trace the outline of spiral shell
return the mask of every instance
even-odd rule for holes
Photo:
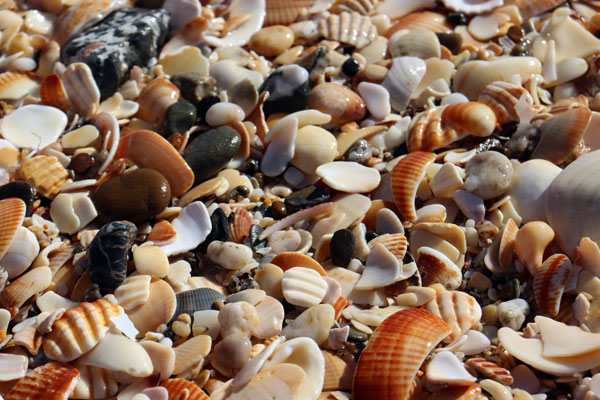
[[[428,165],[436,159],[435,154],[418,151],[408,154],[398,162],[392,171],[390,180],[395,203],[402,217],[412,222],[417,219],[415,204],[415,199],[418,187],[424,177]]]
[[[444,340],[445,344],[459,339],[463,335],[475,324],[480,320],[482,313],[481,308],[476,299],[465,292],[453,291],[446,291],[439,294],[432,300],[424,305],[425,309],[444,320],[451,328],[453,332]]]
[[[522,87],[508,82],[501,81],[497,81],[486,85],[479,95],[477,101],[481,103],[485,104],[491,108],[496,116],[497,121],[500,125],[514,121],[519,122],[519,116],[515,109],[516,104],[518,103],[522,96],[525,96],[529,104],[533,104],[533,99],[528,91]]]

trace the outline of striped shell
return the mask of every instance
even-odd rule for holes
[[[148,298],[150,294],[150,287],[151,275],[135,275],[126,278],[120,286],[115,290],[114,294],[117,299],[118,304],[126,310],[129,310],[143,304]]]
[[[44,337],[42,344],[45,353],[48,358],[61,361],[66,362],[76,359],[90,350],[105,336],[110,319],[115,316],[123,314],[123,309],[119,306],[111,304],[104,300],[100,299],[92,303],[84,302],[77,307],[66,311],[52,326],[52,331]]]
[[[385,36],[389,38],[396,32],[402,29],[413,31],[449,32],[453,29],[448,23],[445,15],[429,11],[424,11],[422,12],[417,12],[408,14],[396,20],[394,24],[385,32]]]
[[[252,335],[261,339],[265,339],[280,334],[284,317],[284,308],[280,301],[270,296],[265,296],[255,307],[259,320],[258,324],[252,332]]]
[[[237,207],[233,213],[233,219],[229,226],[229,240],[240,244],[244,242],[245,238],[249,237],[250,226],[251,227],[253,223],[253,219],[251,214],[245,209],[241,207]]]
[[[413,221],[417,219],[415,204],[415,199],[418,187],[423,179],[428,165],[435,160],[436,154],[417,151],[408,154],[397,163],[391,173],[391,183],[392,191],[395,203],[403,219]]]
[[[150,292],[148,299],[141,305],[133,309],[127,310],[127,314],[137,329],[143,333],[157,329],[161,324],[165,324],[169,322],[174,314],[177,303],[174,291],[169,284],[160,279],[151,283],[149,288]]]
[[[282,290],[284,298],[291,304],[304,307],[309,307],[319,304],[325,296],[327,289],[327,283],[315,270],[302,267],[294,267],[285,271],[282,280]]]
[[[446,256],[439,251],[432,248],[423,246],[418,249],[416,262],[421,276],[423,285],[427,286],[438,283],[448,289],[457,289],[461,284],[462,280],[462,276],[460,268]]]
[[[299,16],[307,14],[309,9],[315,2],[315,0],[266,0],[266,16],[263,24],[264,26],[277,25],[288,25],[296,21]]]
[[[67,400],[77,384],[79,380],[79,371],[75,368],[69,365],[56,362],[51,362],[40,366],[30,371],[26,376],[19,380],[16,384],[4,397],[5,400],[41,399],[48,400]]]
[[[46,267],[40,267],[31,270],[9,284],[0,294],[0,307],[8,310],[14,319],[20,307],[29,299],[36,294],[46,289],[50,286],[52,278],[50,268]]]
[[[100,97],[100,92],[92,74],[90,67],[84,63],[72,63],[66,69],[62,76],[62,82],[67,93],[72,110],[87,120],[93,117],[99,111]]]
[[[208,335],[198,335],[191,338],[178,346],[174,347],[175,357],[175,361],[173,373],[177,375],[184,372],[199,362],[205,357],[207,356],[211,349],[212,341],[211,337]]]
[[[514,253],[515,239],[518,231],[518,227],[511,217],[509,218],[504,227],[501,236],[499,247],[499,264],[503,270],[508,270],[512,263],[514,257]]]
[[[320,264],[311,257],[310,257],[298,252],[283,252],[275,256],[271,261],[271,263],[276,265],[284,271],[294,267],[302,267],[306,268],[311,269],[317,272],[322,276],[327,276],[326,272]]]
[[[168,392],[168,400],[210,400],[210,397],[197,385],[194,382],[183,379],[165,379],[160,382],[160,386],[166,388]]]
[[[52,199],[60,192],[61,187],[72,182],[67,171],[58,160],[56,157],[40,155],[25,160],[21,165],[19,171],[21,177],[37,190],[43,196]]]
[[[443,342],[449,343],[459,339],[475,324],[480,320],[482,313],[481,308],[476,299],[465,292],[453,291],[446,291],[439,294],[432,300],[424,305],[425,309],[431,312],[445,321],[451,327],[452,333]]]
[[[406,238],[403,234],[398,233],[396,234],[386,234],[378,236],[367,243],[371,250],[375,245],[379,243],[383,245],[387,250],[395,256],[397,260],[401,263],[405,257],[408,246],[408,242]]]
[[[339,13],[344,11],[349,12],[356,12],[364,16],[372,14],[375,10],[378,4],[379,4],[379,0],[337,0],[329,10],[331,12],[335,13]]]
[[[350,391],[352,384],[352,380],[355,366],[354,363],[349,363],[341,358],[329,352],[323,351],[322,352],[325,362],[325,371],[323,389],[324,391],[333,390],[337,390]]]
[[[40,88],[40,96],[42,103],[59,109],[66,113],[71,107],[67,92],[59,75],[55,74],[50,74],[44,79]]]
[[[543,264],[536,270],[533,280],[533,288],[538,309],[543,313],[551,317],[555,317],[559,312],[561,300],[572,269],[572,264],[568,257],[563,254],[554,254],[545,260]]]
[[[180,95],[179,89],[167,79],[163,78],[156,78],[148,83],[141,92],[137,100],[139,104],[139,110],[137,114],[139,118],[156,125],[160,126],[167,108],[178,100]]]
[[[415,116],[412,123],[407,141],[407,147],[410,152],[417,151],[431,151],[445,147],[469,134],[480,137],[485,137],[491,135],[495,129],[496,123],[496,117],[492,109],[483,103],[473,102],[465,102],[463,103],[455,103],[430,109]]]
[[[496,116],[497,121],[500,125],[514,121],[519,122],[519,116],[514,108],[524,94],[529,104],[533,104],[533,99],[528,91],[521,86],[512,83],[501,81],[497,81],[489,84],[481,91],[477,100],[479,102],[485,104],[491,108]]]
[[[513,381],[513,378],[509,370],[499,366],[492,362],[490,362],[484,358],[473,358],[466,361],[466,365],[468,365],[472,367],[480,373],[485,376],[505,385],[512,385]]]
[[[397,312],[384,320],[371,336],[367,346],[362,352],[356,367],[353,379],[352,388],[353,399],[360,400],[374,399],[383,400],[406,400],[411,392],[412,382],[421,365],[431,350],[451,332],[451,328],[440,318],[422,309],[408,309]]]
[[[25,73],[8,71],[0,74],[0,100],[17,100],[25,96],[33,90],[37,85],[37,83],[29,73]]]
[[[363,16],[356,12],[349,13],[344,11],[339,14],[332,14],[328,17],[319,21],[318,28],[319,32],[325,39],[338,41],[343,44],[351,45],[359,49],[363,48],[372,42],[377,36],[377,30],[376,26],[372,24],[369,17]]]
[[[26,209],[25,203],[20,198],[9,198],[0,200],[0,260],[7,251],[12,241],[24,220]]]

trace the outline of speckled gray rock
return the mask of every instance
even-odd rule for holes
[[[504,155],[495,151],[485,151],[476,155],[467,162],[466,167],[466,178],[464,184],[465,190],[473,193],[485,200],[491,199],[499,196],[505,193],[510,186],[513,174],[513,166],[509,159]]]
[[[66,65],[76,62],[83,62],[88,64],[99,87],[103,99],[109,97],[116,92],[120,83],[127,78],[129,69],[134,65],[146,66],[151,59],[156,56],[165,41],[170,20],[170,16],[167,10],[161,9],[152,10],[139,8],[124,8],[116,11],[97,24],[77,35],[67,44],[62,53],[62,62]]]

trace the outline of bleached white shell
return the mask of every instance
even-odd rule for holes
[[[444,6],[457,12],[462,12],[468,14],[477,14],[482,13],[493,10],[495,8],[500,7],[504,4],[504,0],[442,0]]]
[[[319,166],[316,170],[316,174],[322,178],[327,185],[339,191],[351,193],[359,193],[370,192],[378,186],[380,181],[380,173],[376,169],[365,166],[356,162],[340,161],[335,161]]]
[[[8,279],[12,279],[15,278],[25,271],[31,264],[38,254],[40,249],[38,241],[34,233],[21,225],[18,229],[7,251],[0,260],[0,265],[8,274]]]
[[[329,304],[318,304],[307,309],[292,321],[282,330],[281,334],[287,338],[306,337],[315,340],[317,344],[321,344],[325,342],[329,335],[329,331],[334,322],[335,316],[335,309]]]
[[[490,339],[486,335],[481,332],[475,330],[471,330],[466,333],[466,341],[456,349],[466,355],[472,355],[480,353],[490,346]]]
[[[178,217],[173,220],[171,224],[177,233],[177,241],[169,243],[161,247],[168,256],[188,251],[196,247],[205,240],[212,228],[209,215],[204,203],[200,201],[196,201],[184,207]]]
[[[288,117],[283,119],[280,124],[269,132],[270,141],[261,162],[261,171],[266,175],[272,177],[276,176],[285,171],[290,161],[294,158],[295,152],[295,143],[298,130],[298,119],[295,117]]]
[[[436,384],[459,385],[467,385],[476,381],[475,377],[468,373],[463,364],[451,351],[441,351],[435,355],[431,361],[427,365],[425,372],[428,381]]]
[[[398,57],[393,59],[391,68],[386,75],[382,85],[389,92],[391,105],[394,110],[400,112],[404,111],[414,91],[417,87],[424,76],[426,71],[426,64],[422,59],[415,57]]]
[[[27,372],[28,358],[22,355],[12,354],[0,354],[0,382],[2,382],[23,378]]]
[[[223,38],[219,38],[214,36],[208,35],[204,36],[204,41],[208,44],[215,47],[242,46],[246,44],[254,33],[261,29],[266,13],[266,0],[234,0],[228,10],[230,18],[243,14],[248,14],[252,17],[239,27],[228,34]]]
[[[400,280],[406,279],[414,274],[416,270],[416,264],[412,263],[403,266],[401,262],[382,244],[378,243],[374,247],[368,256],[365,268],[361,277],[357,283],[354,289],[362,290],[366,290],[384,287]]]
[[[213,105],[207,110],[205,118],[207,124],[214,127],[232,124],[236,122],[241,122],[245,116],[244,112],[240,106],[234,103],[226,102],[220,102]]]
[[[202,310],[194,312],[193,316],[192,333],[195,335],[206,334],[212,337],[212,341],[216,340],[219,334],[220,330],[220,325],[218,319],[219,311],[215,310]]]
[[[27,105],[19,108],[3,118],[0,128],[3,137],[16,146],[22,148],[26,148],[41,149],[56,141],[65,128],[68,120],[66,114],[56,108],[47,105]]]
[[[365,102],[367,109],[374,118],[381,120],[387,117],[391,113],[390,94],[383,86],[369,82],[363,81],[357,87],[358,92]]]
[[[536,316],[535,321],[540,331],[541,339],[544,345],[542,353],[544,357],[568,357],[587,354],[600,351],[600,334],[585,331],[577,326],[570,326],[547,317],[541,316]],[[564,339],[569,337],[569,341]]]
[[[96,218],[97,212],[93,203],[89,196],[85,193],[77,193],[71,194],[61,193],[52,202],[50,208],[50,214],[60,231],[65,233],[72,234],[79,230]]]
[[[282,280],[282,289],[284,298],[291,304],[304,307],[309,307],[320,303],[325,295],[327,290],[327,284],[317,271],[303,267],[294,267],[285,271]]]

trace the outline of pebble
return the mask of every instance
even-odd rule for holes
[[[136,223],[147,220],[165,209],[171,198],[170,185],[163,175],[152,169],[141,168],[114,178],[100,185],[92,196],[93,203],[100,214],[110,220],[127,219]]]
[[[364,164],[371,159],[373,155],[373,151],[371,147],[367,141],[363,139],[356,141],[356,143],[348,150],[346,159],[349,161],[353,161],[362,164]]]
[[[72,168],[77,175],[82,175],[86,174],[89,170],[95,163],[95,158],[92,154],[82,152],[73,157],[69,165],[69,168]]]
[[[28,183],[24,181],[14,181],[0,186],[0,200],[8,198],[15,197],[19,198],[25,202],[26,208],[26,216],[30,216],[33,210],[33,205],[35,197],[35,189]]]
[[[207,255],[210,259],[210,260],[226,269],[233,270],[239,270],[255,262],[253,259],[253,254],[252,249],[244,245],[236,243],[230,242],[213,241],[208,247],[207,251]]]
[[[293,193],[285,199],[285,204],[289,207],[295,208],[299,208],[317,205],[327,201],[330,197],[329,193],[320,187],[315,185],[310,185]]]
[[[267,246],[271,248],[271,253],[274,254],[279,254],[279,253],[296,251],[300,246],[302,240],[300,235],[298,231],[292,230],[286,231],[278,231],[269,236]]]
[[[346,75],[350,77],[354,76],[358,73],[360,69],[360,65],[357,60],[351,57],[350,56],[342,65],[342,72]]]
[[[347,122],[358,121],[364,119],[366,108],[364,100],[356,93],[345,86],[337,83],[327,82],[316,86],[311,90],[308,104],[309,108],[315,109],[330,115],[332,118],[331,122],[335,124],[343,124]]]
[[[201,183],[209,178],[225,167],[226,164],[235,156],[241,145],[241,139],[239,134],[234,128],[227,126],[222,126],[202,133],[191,141],[185,149],[183,153],[183,158],[195,174],[195,185]]]
[[[358,85],[357,89],[360,95],[364,100],[368,110],[374,118],[381,120],[387,117],[391,111],[390,96],[388,91],[383,86],[364,81]]]
[[[282,331],[282,335],[289,339],[305,336],[315,340],[319,345],[325,342],[328,337],[330,328],[333,324],[335,316],[335,310],[330,304],[319,304],[308,308],[286,326]]]
[[[355,247],[354,240],[354,236],[349,229],[340,229],[334,233],[330,243],[330,256],[333,264],[342,267],[347,265],[353,257]]]
[[[179,88],[181,97],[193,104],[197,108],[200,102],[209,92],[214,91],[217,82],[212,77],[208,77],[198,72],[184,72],[182,73],[177,73],[171,77],[170,81]]]
[[[260,286],[252,276],[252,275],[248,273],[244,273],[240,275],[236,275],[232,277],[232,282],[226,287],[230,293],[237,293],[241,291],[252,289],[260,289]]]
[[[252,344],[249,338],[241,334],[233,334],[226,337],[217,344],[214,349],[214,354],[219,365],[226,366],[236,369],[242,368],[248,361],[250,359]]]
[[[308,103],[310,90],[307,70],[295,64],[280,67],[267,77],[259,88],[259,93],[266,91],[270,93],[269,97],[263,106],[263,111],[267,116],[273,113],[281,112],[290,113],[305,109]]]
[[[206,111],[205,119],[207,124],[214,127],[233,124],[237,122],[241,122],[244,118],[245,114],[241,107],[235,103],[221,102],[213,105]]]
[[[298,130],[295,143],[295,153],[293,158],[291,164],[309,176],[313,176],[317,168],[323,164],[329,163],[333,161],[337,155],[337,142],[335,137],[328,131],[318,126],[309,125],[303,127]]]
[[[168,136],[174,133],[179,133],[183,134],[193,126],[196,120],[197,114],[195,106],[188,101],[180,100],[168,107],[163,118],[163,129]]]
[[[218,318],[221,328],[221,336],[225,338],[231,335],[240,334],[248,337],[258,324],[259,318],[255,308],[252,304],[243,301],[233,303],[225,304],[219,312]]]
[[[452,54],[459,54],[462,44],[463,40],[461,35],[457,33],[450,33],[438,32],[436,34],[441,45],[445,46],[450,50]]]
[[[464,188],[468,191],[478,195],[485,200],[491,199],[499,196],[505,193],[510,186],[513,174],[513,166],[509,159],[501,153],[494,151],[485,151],[475,155],[466,163],[466,178],[464,184]]]
[[[248,44],[249,48],[258,54],[265,57],[274,57],[281,54],[292,46],[294,42],[294,32],[289,27],[280,25],[275,25],[273,26],[265,27],[253,34]]]
[[[212,214],[210,218],[211,222],[211,231],[201,246],[201,249],[205,252],[208,245],[214,241],[225,241],[228,237],[230,232],[229,227],[229,222],[223,210],[218,207]]]
[[[280,219],[286,216],[287,214],[287,208],[285,202],[284,202],[277,200],[272,203],[270,209],[271,216],[276,219]]]
[[[523,299],[514,299],[498,304],[497,310],[499,322],[504,326],[512,328],[514,330],[519,330],[524,322],[526,317],[530,310],[529,304]]]

